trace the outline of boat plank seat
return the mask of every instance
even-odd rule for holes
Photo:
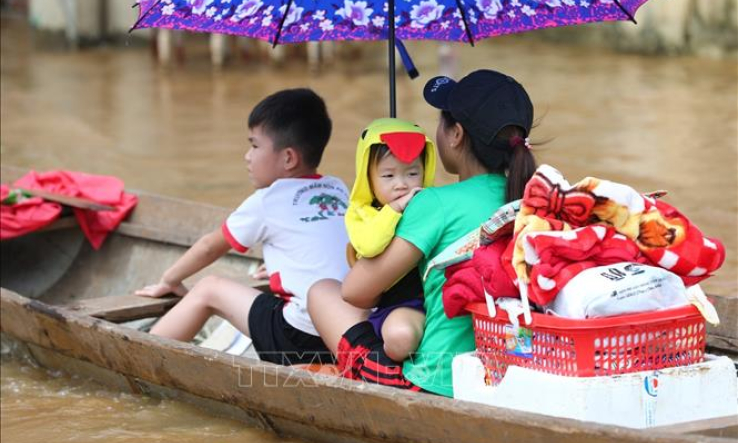
[[[120,323],[145,318],[158,317],[164,314],[180,300],[179,296],[171,295],[155,298],[132,295],[115,295],[75,301],[63,306],[76,312],[116,323]],[[250,279],[245,283],[261,291],[267,291],[270,287],[263,281]]]
[[[181,299],[173,295],[158,298],[154,298],[131,295],[123,295],[121,296],[111,296],[95,298],[78,301],[65,307],[79,313],[117,323],[151,317],[157,317],[163,315]]]

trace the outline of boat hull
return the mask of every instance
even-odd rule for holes
[[[24,297],[2,289],[2,331],[16,341],[27,344],[25,352],[41,365],[89,375],[109,385],[135,392],[177,397],[200,405],[212,411],[227,411],[229,416],[280,434],[328,442],[361,441],[454,442],[662,442],[703,441],[703,437],[652,431],[644,432],[482,406],[472,403],[367,384],[234,356],[159,337]]]
[[[80,239],[76,228],[39,232],[22,239],[3,242],[3,287],[0,291],[0,323],[4,347],[43,366],[88,376],[117,389],[156,396],[174,398],[196,404],[217,415],[224,415],[279,434],[320,442],[548,442],[659,442],[708,441],[709,437],[659,430],[640,431],[484,406],[478,404],[379,386],[262,362],[151,335],[124,324],[126,309],[111,317],[78,308],[82,304],[102,298],[124,297],[134,289],[157,279],[163,270],[202,234],[217,228],[228,212],[221,208],[142,194],[138,209],[96,252]],[[255,285],[248,276],[260,262],[260,250],[245,255],[230,254],[209,270]],[[723,422],[699,426],[700,433],[711,426],[717,436],[738,431],[738,426]],[[3,166],[3,181],[8,180],[11,173]],[[196,275],[187,283],[192,284],[203,275]],[[147,311],[151,315],[159,315],[160,311]]]

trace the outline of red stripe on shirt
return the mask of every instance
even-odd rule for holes
[[[224,237],[231,247],[237,251],[241,253],[247,252],[249,248],[240,244],[231,233],[227,226],[228,225],[224,222],[221,228]]]
[[[281,276],[279,272],[275,272],[269,276],[269,283],[270,291],[281,298],[286,301],[285,305],[290,302],[290,301],[293,296],[293,294],[285,290],[282,284],[281,280]]]

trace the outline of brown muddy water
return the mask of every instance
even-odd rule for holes
[[[251,191],[242,157],[247,148],[246,119],[251,108],[265,95],[286,87],[309,86],[326,99],[336,127],[320,171],[352,183],[354,145],[362,127],[374,118],[387,116],[386,53],[382,44],[337,44],[338,60],[311,73],[295,50],[282,67],[261,59],[236,57],[222,70],[211,69],[205,39],[187,35],[185,61],[166,70],[158,67],[147,48],[132,46],[70,52],[38,49],[24,24],[2,18],[1,133],[2,163],[44,170],[60,168],[121,176],[127,187],[234,208]],[[719,273],[703,285],[710,294],[738,295],[738,72],[734,61],[628,55],[548,44],[523,35],[479,42],[475,48],[455,46],[459,75],[478,68],[493,68],[513,75],[527,88],[542,119],[532,138],[553,140],[538,155],[539,161],[554,165],[572,182],[589,175],[623,182],[643,191],[669,189],[668,201],[679,208],[706,233],[724,241],[729,257]],[[93,384],[3,359],[2,366],[2,441],[136,441],[141,439],[192,441],[278,441],[276,437],[207,415],[181,404],[110,392]],[[438,116],[421,98],[424,81],[439,72],[438,45],[434,42],[407,43],[422,77],[412,82],[398,71],[398,116],[416,121],[433,135]],[[453,177],[439,171],[437,184],[451,183]]]
[[[8,359],[3,361],[1,390],[2,400],[2,427],[1,437],[3,442],[45,443],[50,441],[57,442],[88,442],[103,441],[107,443],[162,442],[194,443],[208,441],[220,443],[267,442],[298,441],[282,439],[268,432],[248,428],[230,420],[215,418],[190,405],[176,401],[155,399],[146,396],[126,394],[109,390],[91,381],[76,378],[60,373],[37,368]]]

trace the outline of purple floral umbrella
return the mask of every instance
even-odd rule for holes
[[[434,40],[467,42],[473,45],[475,40],[495,36],[551,27],[574,25],[599,21],[634,20],[635,11],[648,0],[143,0],[138,3],[140,16],[131,30],[151,27],[228,34],[256,38],[276,44],[334,40],[388,40],[390,71],[390,116],[396,116],[394,53],[396,44],[407,66],[410,59],[399,40]]]

